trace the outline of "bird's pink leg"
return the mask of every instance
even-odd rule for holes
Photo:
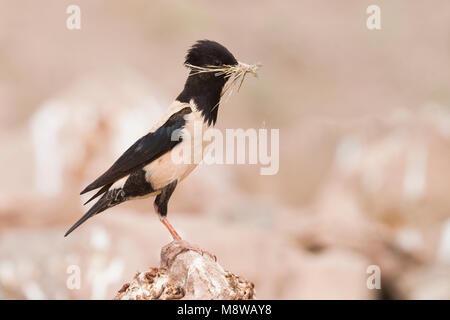
[[[173,227],[169,222],[166,217],[160,216],[160,220],[166,227],[172,236],[174,240],[176,240],[181,241],[182,239],[181,238]]]
[[[163,216],[159,213],[158,208],[156,204],[154,204],[155,210],[158,214],[161,222],[163,223],[173,237],[174,241],[178,242],[179,246],[179,250],[170,254],[171,259],[173,258],[180,253],[187,250],[192,250],[197,252],[201,254],[202,255],[206,253],[208,255],[215,261],[217,261],[217,257],[209,252],[200,248],[197,246],[193,245],[182,239],[169,222],[166,216]]]
[[[155,210],[158,214],[160,220],[168,230],[172,236],[174,240],[176,240],[181,241],[182,239],[181,238],[172,225],[168,221],[166,216],[162,216],[159,212],[158,207],[154,202],[154,208]]]

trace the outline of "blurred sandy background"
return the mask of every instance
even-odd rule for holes
[[[107,168],[129,145],[146,132],[182,88],[188,71],[181,65],[186,51],[197,39],[213,39],[225,45],[239,60],[250,63],[263,62],[259,79],[249,78],[239,93],[220,106],[218,128],[280,128],[280,172],[273,176],[259,176],[259,165],[203,166],[178,187],[169,205],[169,220],[190,241],[216,254],[224,267],[255,282],[258,299],[352,298],[357,299],[450,299],[450,3],[444,0],[426,1],[232,1],[0,1],[0,6],[0,235],[0,299],[37,298],[111,299],[117,290],[139,270],[158,265],[160,248],[171,240],[154,213],[151,200],[136,201],[118,206],[90,220],[66,239],[62,234],[85,212],[78,192]],[[366,27],[366,7],[371,4],[381,5],[382,30],[370,32]],[[81,30],[66,29],[66,7],[72,3],[81,6]],[[81,289],[71,291],[66,286],[67,268],[74,264],[81,268]],[[367,289],[368,266],[380,266],[382,289]]]

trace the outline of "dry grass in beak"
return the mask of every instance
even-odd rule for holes
[[[238,62],[238,65],[231,65],[211,66],[201,67],[189,64],[185,65],[193,71],[190,76],[202,73],[213,72],[217,76],[223,75],[228,80],[224,87],[222,91],[221,96],[222,97],[228,92],[227,99],[233,92],[235,87],[239,82],[238,88],[238,92],[247,74],[250,73],[257,77],[257,71],[262,64],[249,65],[244,63]],[[214,109],[219,105],[218,104],[212,108]]]

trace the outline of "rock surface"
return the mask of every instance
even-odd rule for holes
[[[161,268],[152,267],[149,271],[139,272],[135,275],[131,283],[127,283],[122,286],[115,298],[117,300],[151,300],[194,299],[247,300],[255,298],[254,284],[223,269],[221,265],[211,255],[202,253],[191,249],[187,249],[182,246],[180,242],[174,241],[162,248],[161,253]]]

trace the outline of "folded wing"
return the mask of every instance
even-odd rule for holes
[[[186,121],[184,116],[192,112],[191,107],[185,107],[172,115],[163,125],[156,130],[142,137],[138,140],[120,156],[118,160],[104,173],[79,193],[82,194],[98,188],[103,187],[102,192],[98,192],[93,198],[105,192],[114,182],[124,177],[137,169],[141,168],[158,158],[169,151],[183,140],[175,134],[172,138],[176,130],[180,130],[185,126]]]

